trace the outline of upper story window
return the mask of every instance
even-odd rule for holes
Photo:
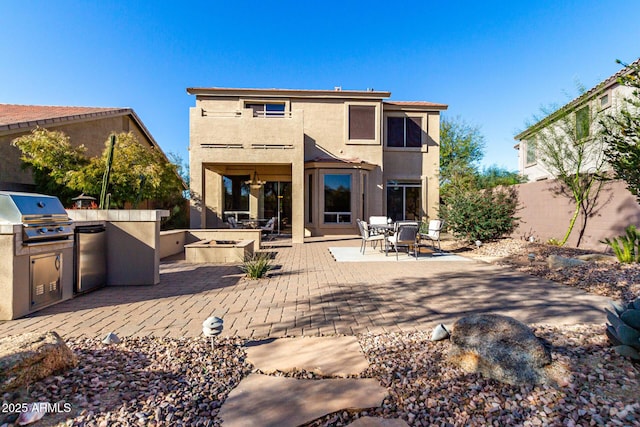
[[[253,110],[253,117],[285,117],[285,103],[246,103],[245,108]]]
[[[395,117],[387,117],[387,147],[421,147],[422,143],[422,119],[419,117]]]
[[[534,137],[533,137],[525,142],[525,166],[529,166],[535,164],[537,161],[537,145]]]
[[[576,137],[578,141],[589,136],[590,134],[590,117],[589,106],[586,106],[576,111]]]
[[[349,122],[348,134],[350,140],[376,140],[376,107],[367,105],[349,105]]]

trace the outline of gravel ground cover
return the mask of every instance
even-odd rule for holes
[[[428,332],[364,335],[358,338],[372,366],[360,376],[376,378],[389,390],[389,396],[380,407],[361,411],[341,411],[312,422],[308,426],[343,426],[364,415],[400,418],[415,426],[441,425],[445,426],[526,425],[640,425],[640,371],[627,361],[617,356],[607,343],[601,325],[584,325],[562,328],[534,325],[535,334],[548,343],[554,361],[568,366],[572,377],[567,387],[537,386],[513,386],[465,373],[447,362],[448,342],[430,342]],[[71,404],[72,413],[47,414],[36,426],[219,426],[218,411],[231,390],[254,368],[247,363],[242,339],[222,339],[212,348],[206,339],[183,339],[136,338],[126,339],[119,345],[106,346],[95,339],[68,340],[68,344],[79,357],[80,366],[62,375],[45,379],[18,393],[3,396],[5,402],[66,402]],[[312,373],[301,371],[283,375],[307,379],[319,378]]]
[[[605,338],[603,325],[579,325],[561,328],[543,325],[533,325],[534,333],[548,344],[554,361],[568,367],[572,375],[568,386],[513,386],[465,373],[447,362],[449,342],[429,342],[429,331],[360,336],[359,341],[372,366],[361,376],[377,378],[389,391],[389,396],[380,407],[361,411],[341,411],[311,422],[309,426],[343,426],[364,415],[400,418],[415,426],[549,425],[554,426],[622,425],[640,426],[640,368],[614,353]],[[213,347],[206,339],[166,339],[148,337],[144,338],[125,338],[121,344],[106,346],[97,339],[71,339],[66,342],[79,358],[78,368],[33,384],[28,389],[2,395],[2,405],[36,402],[69,403],[72,411],[48,414],[34,426],[218,426],[217,413],[228,394],[253,368],[246,360],[242,338],[219,339]],[[550,271],[542,260],[551,253],[572,257],[580,251],[508,239],[476,248],[446,245],[460,254],[475,257],[500,257],[499,263],[511,265],[520,270],[616,299],[629,300],[638,296],[640,268],[612,263],[596,263],[559,271]],[[3,411],[0,415],[0,424],[14,422],[17,415]],[[318,378],[313,373],[301,371],[285,375],[309,379]],[[534,253],[536,259],[532,264],[528,259],[528,253]]]

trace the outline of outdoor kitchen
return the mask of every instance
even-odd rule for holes
[[[160,219],[169,212],[161,210],[109,210],[75,209],[65,210],[58,198],[39,194],[0,191],[0,291],[4,296],[0,302],[0,320],[12,320],[37,311],[43,308],[105,286],[154,285],[159,283],[159,259]]]

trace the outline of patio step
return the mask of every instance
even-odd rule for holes
[[[344,378],[359,375],[369,366],[356,337],[308,337],[265,340],[247,344],[248,359],[260,373],[253,373],[241,381],[224,402],[219,415],[225,426],[296,426],[340,410],[378,407],[387,395],[387,390],[372,378]],[[298,379],[289,377],[265,375],[269,373],[302,371],[332,378],[320,379]],[[383,426],[396,424],[369,424]]]

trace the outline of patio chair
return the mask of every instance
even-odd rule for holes
[[[381,234],[374,235],[370,234],[369,229],[367,222],[358,219],[357,223],[362,239],[360,252],[364,255],[366,248],[366,242],[372,242],[372,247],[375,249],[377,242],[381,242],[385,240],[385,235]]]
[[[230,228],[234,229],[239,228],[239,226],[234,216],[228,216],[227,219],[228,225],[229,223]]]
[[[414,221],[413,223],[399,223],[395,233],[387,238],[388,242],[392,245],[396,253],[396,258],[398,261],[398,246],[407,246],[407,253],[408,255],[412,246],[413,248],[414,254],[416,261],[418,258],[418,244],[417,240],[419,227]]]
[[[429,221],[427,233],[420,233],[420,239],[427,240],[434,249],[435,251],[436,247],[435,245],[437,241],[437,248],[440,253],[442,252],[440,244],[440,234],[442,229],[444,225],[444,220],[440,219],[435,219]]]
[[[260,227],[262,234],[264,234],[269,240],[273,239],[275,230],[276,217],[271,217],[264,226]]]

